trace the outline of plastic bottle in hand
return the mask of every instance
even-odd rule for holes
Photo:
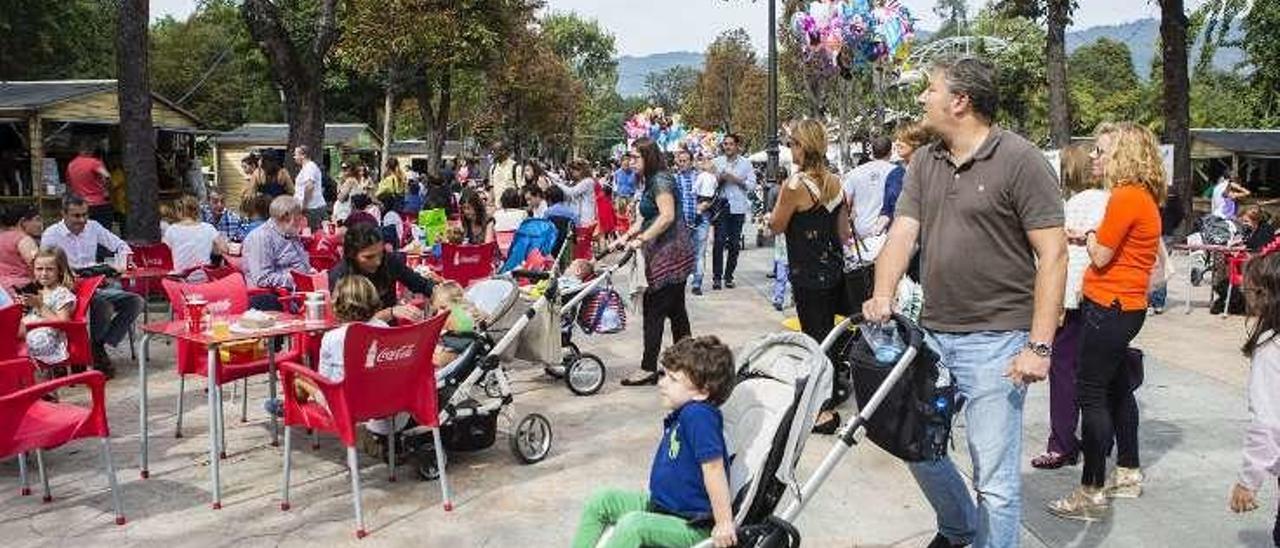
[[[877,323],[864,322],[859,328],[864,339],[873,352],[879,364],[886,366],[894,365],[905,349],[905,345],[900,334],[893,322]]]

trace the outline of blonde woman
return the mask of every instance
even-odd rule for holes
[[[1094,173],[1111,192],[1103,220],[1096,230],[1066,230],[1070,242],[1086,247],[1090,263],[1084,277],[1080,313],[1083,317],[1077,378],[1077,399],[1082,413],[1082,442],[1084,461],[1080,486],[1064,497],[1048,504],[1048,511],[1062,518],[1090,521],[1104,518],[1110,497],[1134,498],[1141,494],[1143,476],[1139,467],[1137,440],[1138,411],[1133,392],[1136,382],[1130,372],[1128,346],[1145,322],[1150,275],[1157,261],[1161,229],[1159,206],[1166,198],[1164,171],[1155,136],[1146,128],[1128,122],[1100,128],[1092,155]],[[1106,476],[1106,459],[1112,439],[1116,441],[1116,469],[1108,480]]]
[[[824,126],[814,119],[791,123],[786,141],[798,171],[784,183],[770,217],[769,226],[775,234],[785,234],[790,281],[802,331],[816,341],[821,341],[832,328],[843,292],[843,243],[851,238],[848,205],[845,201],[839,177],[827,169],[826,161],[827,138]],[[841,420],[833,410],[825,409],[814,427],[816,433],[833,433]]]

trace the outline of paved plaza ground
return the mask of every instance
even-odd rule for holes
[[[138,415],[136,369],[125,352],[114,352],[122,374],[108,385],[112,441],[129,524],[113,526],[97,443],[85,442],[45,454],[55,500],[42,505],[38,496],[18,497],[16,460],[0,461],[0,534],[5,546],[245,546],[355,544],[344,452],[335,439],[324,439],[316,452],[296,436],[292,511],[278,510],[281,449],[270,446],[268,424],[260,404],[266,392],[265,379],[251,384],[249,422],[239,423],[239,406],[226,402],[228,456],[222,468],[224,509],[211,511],[206,406],[197,382],[189,383],[183,439],[172,437],[177,380],[172,368],[172,345],[153,344],[150,480],[138,479]],[[1204,307],[1207,288],[1196,289],[1198,309],[1183,315],[1180,301],[1188,288],[1175,282],[1170,293],[1178,305],[1163,315],[1150,318],[1136,344],[1147,351],[1146,383],[1138,393],[1142,414],[1142,457],[1147,476],[1146,491],[1141,499],[1118,501],[1109,520],[1090,525],[1056,519],[1043,512],[1043,503],[1068,491],[1078,480],[1079,466],[1048,472],[1031,469],[1026,461],[1042,450],[1047,433],[1048,389],[1039,383],[1029,391],[1023,439],[1023,546],[1267,546],[1277,497],[1272,486],[1261,494],[1262,509],[1241,517],[1227,511],[1227,492],[1235,477],[1246,412],[1244,397],[1248,361],[1239,354],[1244,322],[1210,316]],[[531,365],[515,365],[518,412],[537,411],[551,418],[556,436],[550,458],[536,465],[520,465],[502,438],[489,451],[451,455],[449,471],[457,508],[443,512],[437,483],[418,481],[407,467],[396,484],[387,482],[386,467],[366,459],[362,472],[367,521],[371,534],[360,545],[448,547],[566,547],[586,496],[599,485],[643,488],[663,414],[654,388],[621,388],[616,382],[639,363],[641,321],[634,317],[625,334],[577,339],[580,345],[606,359],[611,380],[598,396],[578,397]],[[807,547],[924,546],[935,532],[932,513],[902,464],[868,443],[857,447],[829,479],[798,523]],[[779,328],[784,314],[773,311],[767,301],[769,249],[746,250],[735,289],[689,298],[694,334],[717,334],[734,348]],[[802,472],[810,471],[831,446],[830,437],[814,436],[803,458]],[[967,470],[962,423],[957,426],[959,462]]]

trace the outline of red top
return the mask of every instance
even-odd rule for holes
[[[102,161],[91,155],[81,154],[71,161],[67,169],[67,177],[70,190],[84,199],[89,206],[109,204],[108,188],[106,182],[102,180],[99,171],[105,171],[105,165]]]
[[[19,243],[28,236],[20,230],[7,230],[0,233],[0,286],[4,289],[11,289],[15,287],[24,286],[32,282],[32,266],[23,259],[19,250]]]
[[[1122,309],[1128,311],[1146,310],[1147,294],[1151,271],[1155,266],[1159,240],[1162,230],[1158,207],[1153,197],[1142,187],[1130,183],[1113,187],[1102,223],[1097,230],[1097,243],[1114,250],[1114,259],[1104,267],[1090,266],[1084,277],[1083,290],[1084,296],[1104,307],[1118,301]]]

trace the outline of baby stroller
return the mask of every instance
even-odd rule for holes
[[[820,346],[800,333],[783,333],[772,335],[744,351],[739,358],[738,381],[730,398],[721,407],[724,418],[726,442],[731,449],[730,482],[739,547],[794,547],[800,545],[800,533],[792,524],[835,467],[855,443],[877,409],[907,372],[923,345],[922,333],[908,320],[895,314],[894,321],[908,338],[906,347],[878,387],[860,406],[859,414],[843,426],[836,435],[838,441],[812,475],[801,485],[795,470],[806,440],[833,383],[833,368],[826,354],[851,326],[861,322],[860,315],[844,320],[832,330]],[[793,496],[781,513],[775,510],[788,492]],[[699,548],[709,548],[713,544],[708,540],[699,544]]]
[[[582,396],[596,394],[604,386],[606,371],[603,360],[595,354],[582,352],[572,340],[575,324],[588,334],[614,333],[625,328],[625,315],[622,309],[621,299],[612,287],[612,276],[634,256],[634,250],[628,250],[617,263],[606,267],[590,280],[575,286],[562,286],[561,298],[562,302],[559,311],[561,335],[560,344],[564,352],[562,359],[558,364],[546,366],[545,371],[551,376],[564,379],[569,389],[576,395]]]
[[[522,463],[529,464],[541,461],[549,454],[552,438],[551,421],[537,412],[520,416],[514,411],[512,387],[501,357],[517,344],[526,327],[548,307],[548,299],[554,298],[554,281],[548,291],[530,308],[523,313],[495,340],[496,330],[482,321],[477,324],[475,332],[462,335],[449,335],[455,339],[449,343],[461,347],[456,358],[436,371],[442,442],[447,451],[471,452],[489,448],[496,442],[499,417],[511,424],[509,440],[511,450]],[[488,318],[500,318],[509,316],[519,294],[515,279],[503,276],[477,283],[467,290],[467,298]],[[433,442],[410,429],[406,434],[405,447],[417,457],[419,474],[424,479],[437,479],[443,472],[437,468]]]

